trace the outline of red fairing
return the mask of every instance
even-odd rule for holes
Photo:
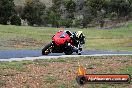
[[[67,41],[68,42],[72,41],[71,40],[70,36],[66,33],[64,32],[66,31],[61,31],[57,32],[52,38],[52,42],[53,41],[57,44],[55,45],[60,45],[65,43]]]

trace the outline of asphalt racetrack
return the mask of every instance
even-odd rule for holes
[[[86,56],[97,56],[112,55],[132,55],[132,52],[119,52],[107,51],[93,50],[86,50],[82,52],[82,55],[78,55],[75,53],[74,53],[71,55],[66,55],[63,53],[52,53],[48,55],[43,55],[41,54],[41,50],[0,50],[0,61],[12,61],[17,60],[15,61],[26,60],[31,60],[36,58],[38,59],[45,58],[49,59],[47,58],[52,58],[67,57],[71,57]]]

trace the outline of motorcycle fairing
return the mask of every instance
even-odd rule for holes
[[[61,31],[57,32],[52,38],[52,42],[53,40],[57,46],[62,45],[60,44],[65,44],[65,42],[70,42],[71,40],[70,36],[65,32],[67,31]]]

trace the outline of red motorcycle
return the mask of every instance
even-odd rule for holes
[[[85,37],[82,33],[82,31],[78,31],[77,33],[73,33],[69,31],[60,30],[62,31],[58,31],[52,38],[52,42],[46,45],[42,50],[42,54],[44,55],[48,55],[50,53],[65,53],[66,55],[70,55],[74,52],[78,53],[78,55],[81,55],[82,49],[82,45],[86,42],[84,41]]]

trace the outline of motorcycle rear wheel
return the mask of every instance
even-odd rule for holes
[[[65,55],[70,55],[74,52],[70,51],[65,51],[65,53],[64,51]]]
[[[50,43],[46,45],[42,50],[42,55],[48,55],[50,52],[51,54],[52,44],[53,43]]]
[[[71,55],[73,52],[71,48],[69,48],[64,51],[65,55]]]

